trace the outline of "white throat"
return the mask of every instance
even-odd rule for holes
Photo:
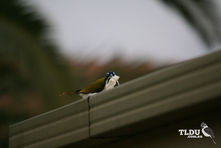
[[[105,86],[104,90],[106,90],[114,88],[114,86],[118,83],[120,83],[118,81],[120,77],[116,75],[114,75]]]
[[[208,128],[207,124],[206,126],[203,126],[203,129]]]

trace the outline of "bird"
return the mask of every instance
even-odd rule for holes
[[[81,89],[75,91],[75,93],[76,93],[82,97],[83,99],[86,98],[87,98],[101,92],[105,90],[107,90],[111,89],[120,85],[119,81],[118,81],[120,77],[121,76],[116,75],[116,73],[114,72],[107,72],[105,77],[103,77],[99,79],[94,82],[93,82]]]
[[[212,140],[214,144],[216,144],[215,139],[214,141],[215,137],[215,136],[211,128],[208,127],[206,123],[202,122],[201,124],[202,132],[205,137],[210,137]]]

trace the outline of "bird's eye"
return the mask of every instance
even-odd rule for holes
[[[116,75],[115,72],[112,72],[113,76]]]

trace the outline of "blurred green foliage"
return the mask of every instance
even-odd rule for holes
[[[49,110],[73,101],[64,97],[59,97],[59,92],[74,87],[77,81],[67,62],[58,52],[55,45],[50,40],[46,38],[45,34],[48,30],[46,23],[41,17],[36,15],[37,13],[32,12],[30,8],[15,0],[1,0],[0,3],[0,147],[7,147],[8,125],[25,119],[29,117]]]
[[[71,102],[81,97],[77,96],[59,96],[62,92],[67,91],[73,92],[76,89],[82,88],[88,83],[96,79],[104,76],[107,71],[114,71],[121,76],[120,83],[136,78],[145,74],[155,67],[148,61],[143,63],[139,62],[125,62],[120,57],[116,57],[105,64],[101,64],[96,61],[84,62],[80,62],[75,59],[68,61],[59,53],[56,44],[46,37],[49,32],[49,27],[43,18],[36,13],[30,6],[26,6],[22,1],[14,0],[0,0],[0,147],[8,147],[8,127],[9,125],[55,108]],[[187,5],[183,5],[183,0],[161,0],[173,6],[184,15],[187,20],[198,30],[204,40],[210,44],[213,37],[212,35],[205,31],[204,26],[200,26],[198,20],[195,15],[191,12]],[[211,24],[215,27],[216,18],[211,11],[206,17],[212,20]],[[198,6],[201,12],[205,10],[205,6],[201,2]],[[191,0],[195,3],[206,1],[204,0]]]

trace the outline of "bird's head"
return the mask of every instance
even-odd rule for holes
[[[121,77],[115,74],[117,73],[113,72],[107,72],[106,75],[105,80],[108,81],[111,79],[115,79],[113,80],[118,81],[118,79]]]
[[[204,127],[208,127],[206,123],[202,122],[201,125],[202,129]]]

